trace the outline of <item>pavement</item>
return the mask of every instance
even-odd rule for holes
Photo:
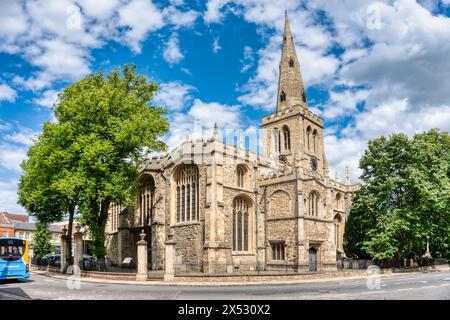
[[[169,284],[150,281],[142,283],[134,282],[118,282],[93,279],[87,281],[72,277],[50,277],[41,273],[33,272],[31,279],[26,281],[7,281],[0,282],[0,300],[23,300],[34,299],[57,300],[147,300],[159,299],[168,300],[213,300],[269,299],[318,300],[371,300],[394,299],[421,300],[425,299],[450,300],[450,270],[441,271],[383,275],[378,278],[374,278],[370,276],[355,278],[350,277],[326,279],[315,279],[308,282],[302,281],[283,283],[266,282],[258,284],[222,285],[211,283],[198,285],[173,283]]]

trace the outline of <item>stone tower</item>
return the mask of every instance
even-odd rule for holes
[[[306,95],[305,89],[300,69],[300,64],[296,52],[294,40],[292,36],[287,15],[286,13],[283,37],[282,50],[279,68],[279,74],[278,91],[276,112],[262,119],[262,127],[264,131],[264,146],[265,154],[276,161],[280,161],[288,165],[296,167],[300,166],[310,169],[323,175],[327,174],[327,165],[324,155],[323,132],[323,121],[319,117],[309,110]]]

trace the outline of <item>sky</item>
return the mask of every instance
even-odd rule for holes
[[[450,0],[409,0],[387,1],[345,0],[288,0],[284,1],[252,0],[172,0],[168,1],[128,0],[1,0],[0,6],[0,210],[23,213],[24,209],[17,204],[17,186],[21,173],[20,164],[26,157],[26,151],[40,131],[44,121],[54,121],[52,105],[57,102],[57,94],[67,85],[81,79],[93,71],[107,72],[125,64],[136,64],[138,72],[159,84],[160,89],[151,103],[167,107],[171,131],[163,138],[171,150],[188,137],[208,136],[216,121],[222,132],[233,131],[256,137],[262,116],[275,111],[278,68],[281,51],[284,11],[288,13],[310,108],[325,120],[325,150],[332,178],[337,173],[343,179],[345,167],[349,166],[352,182],[358,181],[358,162],[365,149],[368,140],[396,132],[404,132],[409,135],[433,128],[450,131]],[[256,143],[249,146],[255,150]]]

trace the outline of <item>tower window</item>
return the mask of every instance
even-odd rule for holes
[[[237,186],[242,188],[243,186],[244,188],[244,182],[246,170],[244,166],[242,165],[238,165],[236,173],[237,182]]]
[[[310,193],[309,198],[309,215],[312,216],[318,217],[319,205],[319,196],[317,192],[314,191]]]
[[[280,102],[282,102],[286,100],[286,95],[284,91],[282,91],[280,95]]]
[[[294,67],[294,62],[292,58],[291,58],[289,62],[289,67],[292,67],[290,68]]]
[[[286,126],[283,127],[284,143],[284,149],[287,150],[291,150],[290,133],[290,131],[288,127]]]

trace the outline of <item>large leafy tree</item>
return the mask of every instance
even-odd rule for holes
[[[450,142],[448,133],[432,130],[428,132],[417,134],[410,140],[405,134],[393,134],[389,138],[383,137],[370,141],[368,147],[360,161],[360,167],[363,171],[361,178],[363,185],[356,198],[346,225],[346,254],[360,257],[369,256],[377,260],[408,257],[421,258],[427,237],[431,239],[433,255],[448,255],[450,220]]]
[[[105,75],[99,72],[90,75],[78,82],[66,87],[59,97],[60,101],[55,108],[55,116],[70,144],[71,152],[74,156],[75,170],[83,182],[81,189],[81,202],[79,207],[82,222],[86,225],[92,238],[92,250],[101,263],[105,255],[105,228],[110,204],[114,202],[129,203],[136,192],[138,169],[144,158],[146,152],[164,149],[164,143],[158,139],[169,129],[167,119],[163,117],[165,110],[150,104],[155,92],[158,88],[156,84],[147,82],[146,76],[135,74],[135,66],[124,66],[121,70],[116,69]]]
[[[70,264],[72,256],[72,239],[71,234],[74,216],[81,199],[81,190],[84,180],[77,167],[75,155],[70,147],[72,143],[67,139],[63,125],[48,122],[44,124],[42,133],[38,137],[34,145],[29,148],[27,156],[27,160],[22,163],[23,174],[20,179],[18,191],[19,199],[19,203],[25,207],[38,221],[39,223],[44,224],[62,220],[66,215],[69,219],[68,238],[68,252],[65,258]]]

